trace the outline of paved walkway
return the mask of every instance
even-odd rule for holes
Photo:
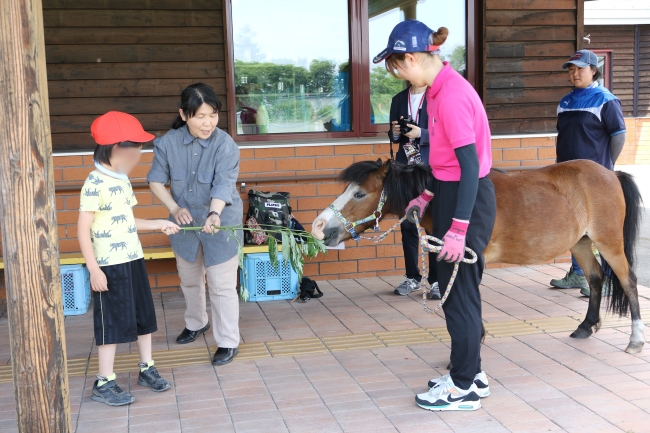
[[[92,314],[65,318],[70,377],[72,419],[76,432],[288,432],[547,432],[650,432],[650,347],[638,356],[623,353],[629,338],[629,321],[606,318],[604,328],[587,341],[568,338],[587,310],[586,298],[580,297],[577,290],[561,291],[548,288],[548,279],[563,275],[567,266],[546,265],[487,270],[482,288],[484,319],[488,335],[482,350],[483,365],[490,378],[491,396],[482,400],[483,408],[471,413],[432,413],[415,406],[414,394],[426,391],[426,380],[444,374],[449,357],[449,341],[442,314],[424,314],[418,297],[397,297],[391,293],[399,278],[377,278],[318,282],[326,296],[305,304],[282,301],[241,304],[242,355],[225,367],[214,368],[208,361],[215,342],[210,335],[184,347],[173,342],[183,326],[183,299],[179,293],[156,294],[155,299],[160,330],[154,336],[154,347],[161,373],[173,383],[173,389],[160,395],[138,386],[135,345],[119,345],[118,383],[135,395],[137,401],[129,407],[111,408],[89,400],[96,367],[96,348],[92,341]],[[16,431],[12,384],[8,364],[0,367],[0,405],[0,433]],[[9,363],[7,319],[0,315],[0,363]],[[641,310],[650,310],[650,289],[641,287]]]

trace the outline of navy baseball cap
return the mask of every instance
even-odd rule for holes
[[[564,63],[562,66],[563,69],[567,69],[572,63],[580,68],[590,66],[598,67],[598,59],[595,53],[588,50],[579,50],[571,56],[568,62]]]
[[[407,20],[396,25],[389,36],[387,48],[373,58],[373,63],[379,63],[395,53],[399,53],[430,52],[438,50],[439,46],[430,45],[429,41],[433,31],[422,22],[415,20]]]

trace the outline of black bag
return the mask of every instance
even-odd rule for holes
[[[315,281],[307,277],[303,277],[299,288],[300,292],[298,296],[304,302],[308,302],[312,298],[316,299],[322,297],[323,295]]]
[[[246,227],[255,228],[259,227],[263,229],[270,225],[275,226],[289,227],[289,223],[291,218],[291,208],[289,204],[289,192],[280,192],[274,193],[252,190],[248,191],[249,207],[246,217]],[[259,245],[267,242],[266,236],[262,231],[258,232],[244,231],[245,243]],[[281,241],[281,234],[277,233],[273,235],[277,240]]]

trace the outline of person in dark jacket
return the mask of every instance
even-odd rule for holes
[[[603,86],[599,84],[600,73],[596,54],[588,50],[579,50],[562,66],[569,71],[569,80],[575,88],[560,101],[557,110],[558,119],[557,124],[558,134],[556,148],[556,162],[561,162],[579,159],[591,160],[611,170],[621,152],[626,139],[626,127],[623,116],[621,101]],[[583,271],[572,255],[572,266],[564,278],[551,280],[550,284],[558,289],[580,288],[583,296],[590,296],[590,290]],[[612,293],[608,277],[604,283],[602,294],[607,297]],[[603,266],[607,277],[611,276],[611,269],[607,266]]]
[[[411,85],[393,97],[390,109],[390,118],[391,128],[388,133],[391,146],[397,146],[396,161],[403,164],[412,165],[428,165],[429,157],[429,139],[427,105],[425,96],[427,87],[418,87]],[[405,280],[395,289],[394,293],[403,296],[420,289],[421,275],[419,269],[418,245],[419,241],[416,225],[406,220],[401,224],[402,244],[404,253],[406,276]],[[428,281],[431,287],[431,299],[440,299],[440,292],[438,286],[434,253],[429,255],[430,267]],[[402,134],[398,119],[410,117],[417,124],[409,126],[410,130]]]

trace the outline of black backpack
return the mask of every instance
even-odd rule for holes
[[[264,228],[270,225],[289,227],[289,223],[291,219],[291,208],[289,204],[289,192],[279,192],[273,193],[254,190],[248,191],[249,207],[246,218],[246,226],[250,228]],[[244,231],[245,244],[258,244],[267,243],[265,232],[256,232]],[[277,240],[281,241],[281,234],[272,234]]]
[[[298,296],[304,302],[308,302],[312,298],[316,299],[322,297],[323,294],[315,281],[307,277],[303,277],[299,288],[300,292]]]

